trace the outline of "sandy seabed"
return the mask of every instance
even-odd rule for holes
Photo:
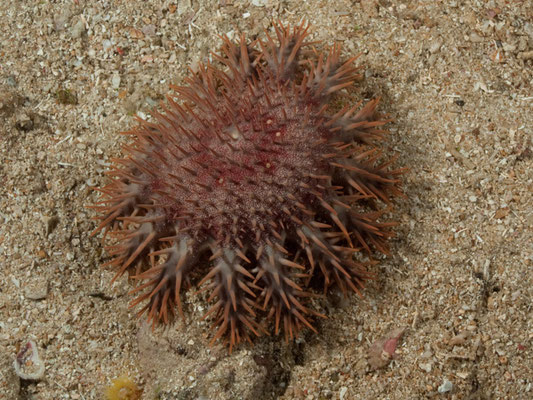
[[[387,0],[277,1],[272,0],[154,1],[36,1],[2,0],[0,7],[0,399],[100,399],[113,378],[128,374],[143,391],[142,399],[410,399],[427,398],[472,399],[525,399],[533,397],[532,238],[533,30],[533,4],[528,1],[391,1]],[[397,202],[391,216],[400,222],[389,256],[373,268],[379,277],[370,283],[363,299],[331,295],[325,303],[330,318],[317,322],[318,335],[305,331],[297,341],[287,344],[279,337],[260,338],[253,345],[240,345],[230,356],[221,344],[209,348],[209,323],[200,320],[207,306],[201,297],[187,293],[187,321],[153,332],[128,309],[129,287],[126,277],[111,286],[112,271],[99,266],[107,259],[100,239],[88,237],[95,225],[92,211],[84,207],[98,198],[88,187],[103,184],[110,159],[119,155],[125,138],[116,134],[132,125],[135,113],[145,119],[169,90],[169,83],[182,83],[188,68],[206,60],[222,44],[217,35],[235,36],[241,31],[251,38],[271,29],[273,18],[289,25],[309,20],[313,39],[342,43],[345,56],[362,53],[357,62],[364,67],[364,79],[352,90],[360,99],[382,98],[381,110],[391,115],[389,152],[399,154],[397,165],[410,168],[404,177],[405,198]],[[43,378],[36,382],[18,379],[11,363],[26,341],[34,339],[46,368]],[[385,367],[374,371],[367,360],[370,344],[397,328],[406,328],[393,360]]]

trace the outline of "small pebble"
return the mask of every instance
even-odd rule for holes
[[[34,125],[32,118],[26,113],[25,112],[21,112],[21,113],[17,115],[16,122],[16,128],[21,131],[27,132],[33,129]]]
[[[468,196],[470,197],[468,198],[470,202],[475,203],[477,201],[477,197],[473,195],[470,195],[472,196]]]
[[[424,371],[430,373],[432,369],[432,363],[419,363],[419,367]]]
[[[111,48],[112,44],[112,42],[110,40],[106,39],[102,41],[102,45],[103,49],[105,52],[109,50]]]
[[[146,25],[141,29],[144,34],[148,36],[155,36],[156,34],[156,26],[152,24],[147,24],[149,25]]]
[[[470,335],[470,333],[469,332],[465,330],[460,333],[452,338],[449,342],[450,346],[463,345],[466,341]]]
[[[438,387],[438,391],[439,393],[443,393],[450,392],[453,388],[453,384],[449,380],[445,379],[443,383]]]
[[[57,216],[53,216],[51,217],[44,217],[45,228],[45,232],[46,236],[47,236],[54,231],[54,230],[57,226],[60,220]]]
[[[533,59],[533,51],[526,51],[528,52],[523,52],[519,53],[518,57],[521,59],[526,60]]]
[[[528,48],[528,43],[524,36],[519,39],[518,50],[521,52],[523,52],[527,50]]]
[[[6,80],[7,84],[8,85],[12,87],[16,87],[17,86],[17,82],[15,76],[13,75],[9,75]]]
[[[34,341],[30,340],[23,346],[17,355],[13,363],[13,366],[17,375],[24,380],[39,380],[44,376],[45,368],[44,362],[42,360],[39,355],[37,347]]]
[[[395,357],[395,353],[404,332],[406,328],[402,327],[393,330],[389,332],[383,337],[375,341],[369,348],[367,353],[369,365],[374,369],[382,368],[388,365],[391,360]]]
[[[479,43],[483,41],[483,38],[476,33],[472,33],[470,36],[470,41],[475,43]]]
[[[64,10],[62,14],[57,14],[54,18],[54,27],[57,32],[63,31],[67,25],[67,21],[68,21],[71,15],[69,11],[70,10]]]
[[[340,400],[343,400],[348,390],[347,387],[342,387],[339,392],[339,396]]]
[[[60,104],[65,104],[76,105],[78,102],[76,94],[71,91],[68,89],[61,89],[57,91],[56,95],[57,99]]]
[[[442,45],[442,40],[438,39],[434,41],[430,44],[429,50],[431,54],[437,53],[440,49]]]
[[[466,379],[471,374],[468,372],[457,372],[456,375],[462,379]]]
[[[116,74],[113,74],[111,81],[113,89],[118,89],[120,86],[121,79],[119,74],[115,73]]]
[[[48,281],[38,281],[25,287],[24,295],[28,299],[36,301],[41,300],[46,298],[48,293]]]
[[[420,357],[423,359],[429,359],[433,354],[431,350],[427,350],[423,353],[422,353]]]
[[[80,19],[78,19],[78,22],[72,27],[71,34],[74,39],[80,38],[85,32],[85,26],[84,22]]]

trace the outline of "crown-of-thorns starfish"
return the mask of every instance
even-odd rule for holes
[[[334,285],[346,292],[352,290],[359,294],[365,280],[372,276],[366,269],[370,261],[364,262],[354,253],[388,252],[387,240],[395,223],[379,221],[387,208],[376,208],[381,203],[390,204],[391,197],[401,194],[398,177],[402,170],[389,168],[392,160],[381,162],[381,153],[377,145],[386,133],[379,128],[388,121],[377,119],[375,111],[379,99],[347,106],[336,112],[329,110],[331,100],[359,77],[353,64],[356,56],[342,62],[339,44],[319,53],[307,41],[308,27],[303,24],[292,28],[274,24],[276,39],[267,34],[265,39],[248,43],[243,34],[237,44],[223,36],[222,50],[214,64],[202,65],[162,104],[160,112],[153,112],[153,122],[139,120],[139,125],[127,133],[134,139],[125,149],[126,157],[115,161],[111,182],[100,190],[104,197],[96,204],[100,222],[94,233],[104,229],[116,242],[106,248],[114,258],[108,263],[116,268],[116,278],[128,271],[131,278],[141,282],[131,291],[139,294],[131,305],[143,304],[140,314],[147,312],[149,321],[168,323],[176,309],[183,316],[181,297],[184,287],[196,284],[210,291],[208,315],[213,317],[216,329],[213,339],[226,338],[231,350],[236,343],[268,332],[268,321],[272,320],[276,335],[282,328],[287,339],[293,338],[303,326],[313,330],[312,317],[321,315],[313,309],[309,298],[315,295],[309,281],[320,280],[325,292]]]

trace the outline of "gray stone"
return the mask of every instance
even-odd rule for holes
[[[49,286],[47,281],[39,280],[31,283],[26,286],[24,292],[24,296],[28,299],[36,301],[41,300],[46,298],[48,293],[48,286]]]
[[[72,37],[76,39],[82,37],[83,33],[84,35],[86,31],[84,22],[80,19],[78,19],[77,23],[72,27],[71,32]]]
[[[453,388],[453,384],[449,380],[445,379],[442,384],[438,387],[438,392],[441,393],[445,393],[450,392]]]

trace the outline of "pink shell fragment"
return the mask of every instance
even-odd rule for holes
[[[22,379],[27,380],[39,380],[44,376],[45,366],[38,353],[37,347],[34,341],[30,340],[22,347],[13,363],[16,374]]]
[[[406,328],[398,328],[387,333],[388,334],[374,342],[368,350],[368,361],[372,369],[378,369],[387,366],[391,360],[395,357],[395,352],[399,342]]]

